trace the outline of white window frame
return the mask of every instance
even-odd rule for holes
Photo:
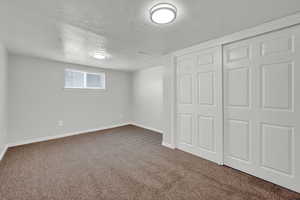
[[[68,68],[64,70],[64,73],[69,72],[78,72],[83,74],[83,87],[66,87],[65,74],[64,75],[64,89],[88,89],[105,90],[106,88],[106,74],[103,72],[91,72],[74,69]],[[88,87],[87,84],[87,74],[98,75],[102,78],[103,82],[103,86],[101,87]]]

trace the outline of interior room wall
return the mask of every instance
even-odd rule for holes
[[[152,60],[148,62],[140,63],[140,67],[145,69],[140,71],[133,74],[133,80],[140,80],[140,81],[133,81],[133,105],[133,116],[135,112],[135,116],[131,118],[135,119],[136,123],[140,123],[139,125],[146,127],[154,129],[159,129],[163,134],[163,139],[162,144],[173,149],[175,145],[174,142],[175,141],[174,134],[174,114],[173,114],[175,106],[174,102],[175,96],[174,82],[175,80],[175,69],[172,54],[167,54],[156,59],[152,59]],[[144,101],[141,100],[137,94],[141,94],[148,95],[153,101],[154,97],[150,94],[148,90],[140,90],[145,86],[141,85],[137,86],[137,82],[141,83],[141,75],[149,77],[151,76],[151,72],[146,75],[145,71],[150,70],[156,66],[162,66],[157,69],[160,73],[159,80],[162,80],[162,86],[160,90],[163,92],[158,95],[160,102],[161,108],[156,107],[155,111],[160,110],[156,112],[161,114],[156,118],[161,120],[150,127],[149,127],[150,123],[144,123],[145,119],[139,120],[137,113],[141,113],[141,110],[145,110],[150,106],[145,103],[143,104],[142,109],[137,108],[136,105],[137,100],[144,102],[152,102],[147,99]],[[142,117],[149,115],[144,111]],[[144,80],[148,80],[144,78],[143,83],[144,85]],[[153,110],[149,109],[151,113]],[[156,69],[152,69],[154,71]]]
[[[133,86],[133,114],[132,112],[133,122],[136,124],[144,127],[162,132],[164,127],[163,120],[163,80],[164,66],[156,66],[158,67],[153,67],[137,71],[133,73],[133,78],[132,82]]]
[[[9,143],[18,143],[22,141],[54,136],[93,129],[97,129],[128,123],[131,119],[131,98],[132,94],[131,85],[132,72],[129,72],[95,68],[71,64],[18,55],[8,54],[8,70],[9,74],[8,78],[9,98],[8,109],[9,107],[8,118],[8,137]],[[64,68],[71,68],[85,70],[93,72],[106,72],[106,90],[64,89]]]
[[[4,153],[7,141],[6,142],[7,136],[6,138],[7,128],[7,55],[5,47],[1,44],[0,45],[0,160],[2,157],[3,153]]]
[[[163,64],[164,68],[163,79],[163,109],[164,107],[163,114],[163,133],[164,131],[162,144],[168,147],[173,148],[175,147],[174,141],[175,143],[174,132],[174,113],[173,113],[175,109],[175,86],[175,69],[173,61],[173,57],[171,54],[167,54],[169,55],[164,56]]]

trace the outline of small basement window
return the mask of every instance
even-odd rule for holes
[[[105,81],[106,81],[105,77],[105,73],[94,73],[90,72],[82,71],[71,69],[65,69],[65,84],[64,88],[71,89],[105,89]]]

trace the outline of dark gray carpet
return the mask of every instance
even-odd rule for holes
[[[300,194],[295,193],[273,184],[224,166],[219,166],[213,163],[178,150],[172,150],[161,146],[161,135],[157,133],[132,126],[123,127],[44,142],[10,148],[0,164],[0,200],[90,200],[119,200],[124,199],[159,200],[163,199],[174,200],[284,200],[295,198],[300,198]]]

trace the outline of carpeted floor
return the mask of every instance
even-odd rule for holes
[[[157,133],[132,126],[123,127],[44,142],[10,148],[0,164],[0,200],[7,200],[95,200],[110,200],[137,199],[146,200],[150,199],[157,200],[165,199],[172,200],[271,200],[287,200],[295,198],[300,198],[300,194],[295,193],[270,183],[230,168],[218,165],[178,150],[172,150],[161,146],[161,135]]]

